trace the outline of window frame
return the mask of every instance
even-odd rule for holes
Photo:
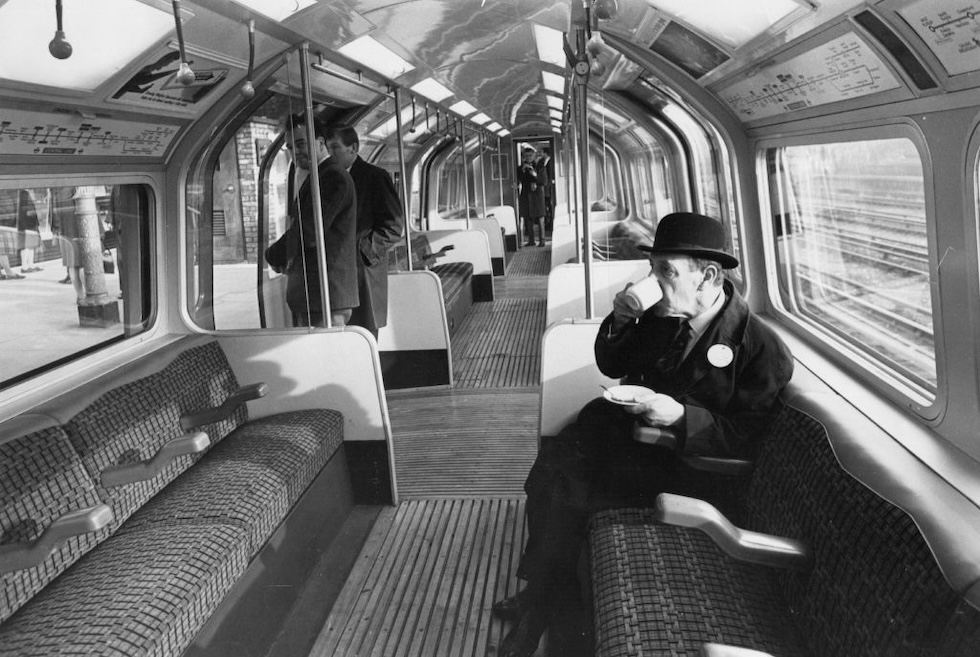
[[[754,145],[757,186],[764,243],[763,248],[766,271],[767,294],[774,316],[791,331],[802,338],[819,353],[859,380],[864,385],[907,409],[926,422],[937,422],[944,411],[948,398],[941,290],[937,278],[939,253],[933,166],[927,140],[919,127],[910,119],[900,118],[884,122],[861,125],[830,131],[805,131],[760,139]],[[870,354],[859,349],[828,328],[793,312],[784,305],[780,292],[780,271],[769,176],[766,164],[766,151],[779,148],[881,140],[908,139],[919,154],[922,167],[926,233],[929,264],[936,374],[936,392],[930,401],[928,392]]]

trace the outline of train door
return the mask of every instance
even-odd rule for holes
[[[292,169],[289,151],[282,136],[284,119],[290,115],[302,113],[302,100],[292,95],[268,93],[263,102],[253,103],[199,155],[188,181],[189,214],[196,218],[188,242],[196,252],[193,259],[198,271],[187,280],[199,289],[190,290],[189,298],[197,300],[190,312],[197,324],[220,330],[289,327],[294,324],[285,299],[286,276],[269,265],[265,258],[266,249],[285,234],[289,224],[287,190]],[[318,108],[317,117],[326,123],[336,117],[331,111]]]

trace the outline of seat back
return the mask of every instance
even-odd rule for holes
[[[826,391],[787,395],[788,403],[778,417],[758,459],[746,496],[744,524],[746,528],[805,541],[816,557],[813,571],[805,574],[782,571],[773,574],[774,582],[785,598],[815,654],[889,657],[897,655],[922,656],[980,654],[980,613],[957,594],[944,575],[931,548],[911,516],[850,474],[847,468],[862,471],[861,460],[867,459],[884,491],[892,484],[908,488],[899,481],[903,476],[917,479],[913,464],[900,461],[909,453],[889,447],[883,440],[895,442],[841,398]],[[888,484],[879,473],[892,460],[899,466],[896,479]],[[972,542],[972,559],[977,563],[980,543]],[[971,548],[965,546],[961,561]],[[857,452],[848,445],[859,445]]]
[[[52,425],[48,418],[38,417],[35,428],[11,440],[5,440],[0,446],[0,545],[5,547],[34,543],[54,521],[68,513],[96,505],[101,502],[93,482],[62,428]],[[0,622],[4,621],[39,591],[100,542],[110,535],[107,527],[94,532],[80,534],[60,544],[39,565],[0,574]],[[8,425],[4,424],[0,431],[6,433]]]

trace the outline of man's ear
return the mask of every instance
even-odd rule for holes
[[[702,282],[698,289],[700,290],[703,285],[707,283],[714,285],[720,275],[720,266],[712,263],[705,265],[703,272],[703,277]]]

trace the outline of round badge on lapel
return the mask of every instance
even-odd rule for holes
[[[725,368],[733,362],[734,356],[732,349],[728,346],[723,344],[715,344],[708,349],[707,354],[707,358],[710,364],[717,368]]]

